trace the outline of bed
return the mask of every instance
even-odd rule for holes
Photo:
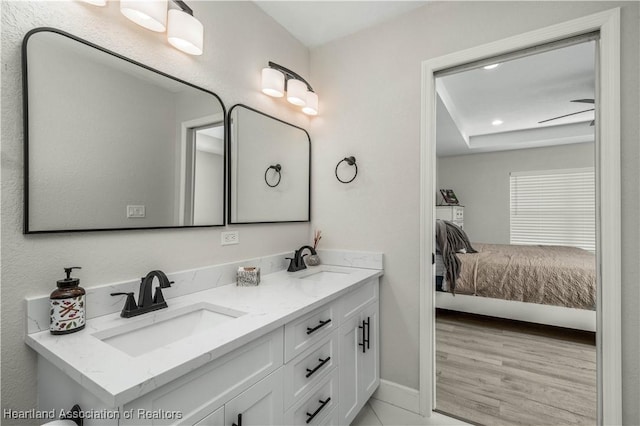
[[[436,261],[436,285],[442,281],[442,289],[436,293],[436,307],[446,309],[578,329],[592,331],[596,330],[596,263],[594,254],[576,247],[532,245],[511,245],[471,243],[477,253],[455,253],[460,262],[459,272],[455,282],[455,295],[451,293],[446,279],[443,258],[439,255]]]

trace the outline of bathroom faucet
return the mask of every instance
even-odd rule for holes
[[[159,304],[165,304],[161,307],[166,307],[166,303],[163,296],[161,289],[170,287],[172,283],[162,271],[158,270],[155,270],[148,273],[141,281],[138,302],[138,308],[144,308]],[[159,287],[157,287],[152,299],[152,286],[154,277],[157,277],[159,282]]]
[[[304,261],[304,257],[308,254],[302,254],[305,249],[309,249],[312,255],[316,255],[317,254],[314,248],[310,246],[306,245],[295,251],[293,258],[285,258],[291,261],[287,270],[289,272],[295,272],[301,270],[306,269],[306,265]]]
[[[167,307],[167,304],[162,293],[161,289],[170,287],[173,281],[169,281],[166,275],[161,270],[155,270],[148,273],[145,277],[141,278],[140,289],[138,299],[138,303],[136,304],[133,292],[121,292],[111,293],[111,296],[126,295],[127,299],[121,313],[122,317],[128,318]],[[154,278],[158,278],[159,284],[152,298],[152,287]]]

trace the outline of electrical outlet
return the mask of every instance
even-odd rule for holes
[[[238,231],[227,231],[221,233],[221,245],[226,245],[239,244],[239,235]]]
[[[127,205],[127,218],[144,218],[146,214],[144,205]]]

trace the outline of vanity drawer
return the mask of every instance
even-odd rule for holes
[[[285,372],[284,395],[285,409],[289,408],[322,380],[338,363],[338,330],[334,330],[331,334],[286,364],[284,368]]]
[[[347,294],[340,299],[341,305],[341,320],[343,321],[348,319],[354,315],[368,304],[378,299],[379,285],[378,286],[379,279],[375,278],[365,283],[353,291]]]
[[[316,388],[311,391],[309,395],[297,403],[285,413],[285,425],[319,425],[324,424],[327,417],[338,404],[338,376],[339,368],[334,368],[330,375],[325,378]]]
[[[133,410],[135,414],[140,410],[147,412],[181,412],[182,419],[147,419],[134,415],[132,419],[122,419],[120,425],[138,424],[143,425],[194,424],[208,415],[215,409],[221,406],[283,365],[283,332],[281,328],[233,351],[163,386],[124,406],[124,411]]]
[[[338,303],[334,302],[317,309],[306,315],[285,325],[285,345],[284,350],[285,362],[288,362],[298,355],[324,338],[339,326],[339,320],[336,307]]]
[[[339,406],[336,406],[326,417],[317,424],[319,426],[339,426],[341,425],[340,421],[340,417]]]

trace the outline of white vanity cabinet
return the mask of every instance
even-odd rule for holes
[[[216,426],[224,424],[225,420],[225,413],[224,406],[222,406],[214,411],[214,412],[210,414],[200,421],[195,424],[195,426]]]
[[[282,409],[283,403],[283,369],[280,368],[266,378],[262,380],[232,400],[225,404],[225,419],[224,423],[215,426],[232,425],[241,426],[264,425],[283,425],[283,413]]]
[[[213,426],[234,425],[238,426],[247,425],[282,425],[282,367],[270,375],[236,397],[201,420],[197,422],[194,426]]]
[[[368,302],[349,305],[345,311],[348,316],[343,321],[340,331],[340,424],[350,424],[379,385],[379,348],[378,344],[379,330],[379,306],[377,294],[377,280],[375,280],[375,287],[360,289],[360,298],[353,297],[354,302]],[[375,291],[375,295],[367,299],[363,296],[371,295]],[[358,309],[349,309],[356,305]]]
[[[121,422],[121,424],[142,424],[163,425],[172,424],[206,426],[295,425],[349,425],[379,385],[379,305],[378,301],[379,281],[376,277],[345,295],[285,324],[283,328],[264,336],[221,358],[125,406],[123,410],[178,410],[185,414],[181,420],[162,420]]]
[[[378,310],[379,274],[353,283],[350,289],[332,297],[326,296],[326,302],[300,304],[299,314],[292,314],[263,332],[257,332],[250,338],[240,334],[233,349],[223,355],[208,354],[189,370],[163,374],[162,381],[156,376],[125,390],[129,394],[122,404],[107,403],[108,398],[99,399],[70,376],[39,354],[38,384],[39,410],[59,409],[79,402],[84,410],[104,408],[119,415],[119,419],[102,422],[86,419],[86,426],[101,425],[117,426],[144,425],[248,426],[259,425],[349,425],[379,384]],[[300,299],[320,290],[311,285],[294,284],[300,287]],[[165,356],[164,347],[145,355],[156,361]],[[195,359],[185,359],[185,363],[195,364]],[[329,286],[334,283],[317,283]],[[201,342],[191,341],[195,346]]]
[[[283,329],[279,329],[257,339],[226,355],[175,380],[127,404],[123,408],[120,425],[226,425],[231,426],[233,422],[227,422],[227,418],[248,411],[243,425],[250,426],[250,419],[259,419],[257,424],[281,424],[282,416],[273,418],[274,423],[266,423],[270,416],[257,417],[255,413],[262,413],[265,409],[265,405],[271,403],[270,410],[275,413],[282,412],[282,399]],[[180,413],[180,418],[171,417],[172,412]],[[154,416],[163,418],[150,418]]]

